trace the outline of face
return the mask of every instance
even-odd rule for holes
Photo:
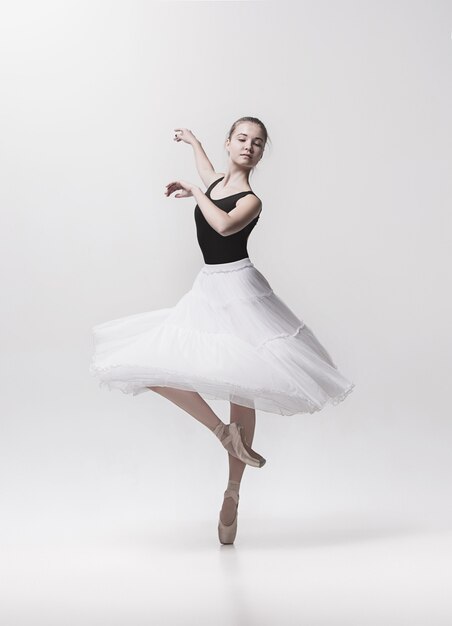
[[[230,140],[228,139],[226,143],[226,148],[228,149],[230,158],[236,163],[245,167],[250,168],[254,167],[262,157],[264,149],[264,135],[259,125],[254,123],[243,122],[236,127]],[[244,155],[249,155],[249,158]]]

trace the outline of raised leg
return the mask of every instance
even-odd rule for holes
[[[213,431],[218,424],[223,423],[213,410],[201,396],[196,392],[169,387],[160,386],[147,387],[165,397],[190,414],[203,424]]]
[[[243,425],[246,438],[251,447],[254,436],[256,418],[255,413],[255,409],[235,404],[230,402],[230,421],[238,422]],[[229,480],[236,481],[240,484],[246,464],[230,454],[228,454],[229,460]],[[236,511],[236,504],[233,498],[227,496],[224,500],[220,515],[221,521],[225,524],[231,524],[234,518]]]

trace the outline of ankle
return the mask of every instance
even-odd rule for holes
[[[232,490],[238,492],[239,492],[241,482],[229,479],[228,482],[227,488],[228,490]]]
[[[221,440],[226,424],[220,420],[219,420],[217,424],[212,428],[210,428],[211,430],[215,435],[217,437]]]

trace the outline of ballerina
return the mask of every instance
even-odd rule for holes
[[[282,415],[313,413],[326,405],[340,403],[356,386],[340,372],[328,352],[305,322],[292,311],[275,293],[268,281],[249,258],[247,247],[248,237],[260,219],[262,202],[249,185],[249,176],[263,156],[269,136],[264,124],[256,117],[242,117],[232,124],[225,143],[228,159],[226,174],[216,172],[199,141],[188,128],[175,128],[174,141],[192,145],[197,170],[207,190],[185,180],[174,180],[166,185],[165,196],[179,198],[194,198],[197,202],[194,211],[197,237],[204,261],[189,291],[172,307],[137,314],[99,324],[93,328],[95,351],[90,368],[92,374],[99,377],[101,384],[134,395],[151,390],[167,398],[211,430],[228,452],[229,475],[218,523],[218,535],[222,544],[233,543],[236,536],[240,485],[246,465],[262,468],[266,459],[252,448],[255,430],[256,410]],[[230,405],[230,423],[224,423],[205,400],[227,400]]]

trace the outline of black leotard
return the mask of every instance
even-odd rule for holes
[[[197,203],[194,211],[197,233],[197,239],[203,255],[205,263],[212,264],[226,263],[242,259],[248,257],[247,246],[247,242],[249,235],[258,221],[259,215],[255,217],[252,221],[241,230],[233,234],[226,236],[222,236],[214,229],[209,225]],[[211,184],[205,192],[209,199],[221,209],[228,213],[236,206],[236,200],[247,194],[255,194],[251,191],[240,192],[220,199],[214,199],[210,197],[210,191],[224,176]]]

